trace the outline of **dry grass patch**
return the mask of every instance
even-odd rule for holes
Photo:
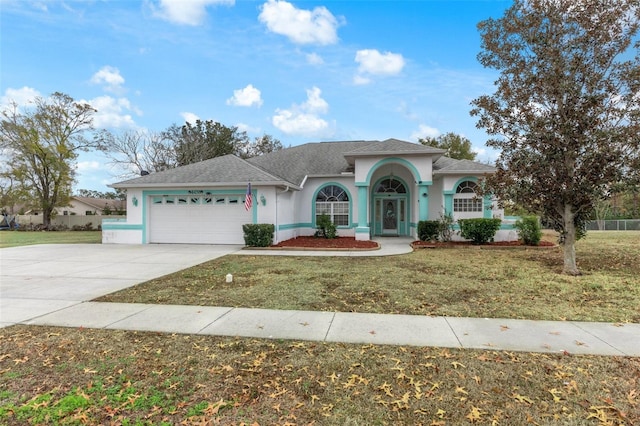
[[[631,425],[640,423],[640,358],[554,355],[485,351],[245,339],[101,330],[14,326],[0,331],[0,423],[10,425],[26,424],[203,425],[279,424],[368,425],[538,424],[543,425]]]
[[[99,231],[0,231],[0,248],[40,244],[88,244],[99,244],[102,240],[102,233]]]
[[[563,276],[561,248],[538,250],[484,250],[473,248],[419,250],[408,255],[388,257],[293,257],[238,255],[228,256],[103,297],[102,301],[220,306],[258,308],[476,317],[494,317],[547,320],[571,320],[621,322],[640,322],[640,232],[591,232],[586,239],[577,243],[578,261],[584,275],[577,277]],[[234,283],[225,283],[227,273],[234,274]]]

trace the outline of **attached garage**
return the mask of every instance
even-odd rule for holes
[[[244,194],[229,194],[221,195],[204,194],[200,195],[151,195],[147,201],[149,207],[148,216],[148,243],[215,244],[244,244],[242,224],[252,223],[251,211],[247,211],[244,206]]]

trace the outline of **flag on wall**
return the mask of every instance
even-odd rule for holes
[[[247,190],[245,198],[244,206],[245,204],[245,210],[248,211],[252,208],[252,198],[251,185],[252,184],[248,183]]]

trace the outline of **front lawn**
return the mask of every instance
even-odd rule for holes
[[[40,244],[55,244],[96,243],[101,243],[103,234],[99,231],[0,231],[0,248]]]
[[[229,338],[122,331],[18,326],[0,330],[0,424],[186,425],[436,425],[640,425],[640,358],[577,356],[565,354],[535,354],[488,351]]]
[[[310,310],[478,317],[494,317],[542,320],[572,320],[618,322],[640,322],[640,232],[592,232],[576,246],[579,265],[584,275],[577,277],[562,275],[562,248],[484,250],[475,248],[423,249],[407,255],[388,257],[294,257],[243,255],[228,256],[103,297],[100,301],[198,305],[300,310]],[[230,272],[234,277],[233,283],[225,283],[225,277]]]

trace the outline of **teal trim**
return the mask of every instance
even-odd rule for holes
[[[446,193],[445,191],[444,197],[444,201],[445,215],[453,215],[453,194],[451,193]]]
[[[367,219],[368,190],[366,186],[358,186],[358,227],[362,228],[366,227]]]
[[[487,195],[486,194],[483,198],[483,217],[488,219],[493,218],[493,210],[491,209],[492,203],[491,196]]]
[[[141,231],[144,229],[142,224],[133,224],[119,223],[115,223],[111,224],[103,223],[102,226],[102,230],[130,230]]]
[[[371,186],[371,200],[370,204],[371,218],[371,223],[373,223],[373,231],[374,235],[382,235],[382,221],[376,221],[376,205],[379,200],[393,199],[398,200],[404,200],[405,204],[405,216],[402,222],[403,225],[398,229],[398,235],[403,236],[409,235],[409,229],[408,224],[412,213],[411,196],[411,192],[410,188],[404,180],[394,176],[393,179],[398,181],[403,184],[407,192],[403,194],[389,193],[375,193],[375,188],[383,181],[391,177],[388,175],[380,178]]]
[[[278,230],[286,230],[302,228],[312,228],[314,227],[312,223],[294,223],[292,224],[283,224],[278,226]]]
[[[412,173],[416,182],[422,183],[422,179],[416,167],[412,163],[407,160],[400,158],[396,157],[392,157],[381,160],[376,163],[370,168],[366,180],[367,185],[371,182],[371,178],[374,172],[380,167],[386,164],[392,163],[396,164],[397,163],[401,164],[410,170]]]
[[[337,186],[344,190],[348,196],[349,208],[348,219],[348,223],[352,223],[353,205],[353,199],[352,195],[348,189],[342,184],[337,182],[326,182],[319,186],[314,193],[312,199],[312,226],[310,227],[316,228],[316,199],[318,194],[324,187],[332,185]],[[350,229],[350,226],[338,226],[337,229]]]

